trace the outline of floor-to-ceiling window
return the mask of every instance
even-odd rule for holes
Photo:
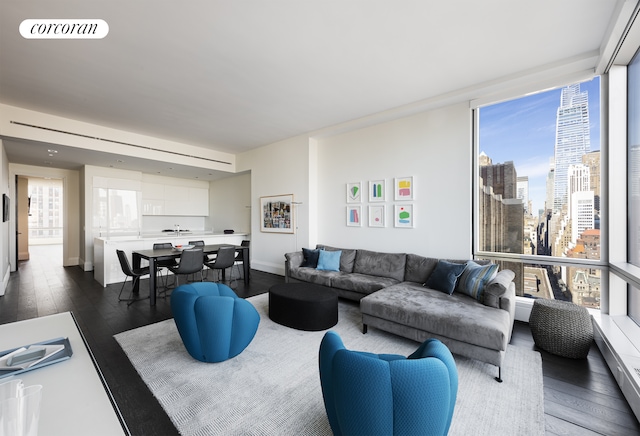
[[[627,127],[627,217],[627,259],[630,264],[640,267],[640,54],[636,54],[627,69],[627,112],[628,116]],[[640,324],[640,289],[628,284],[628,294],[627,298],[628,308],[628,314],[636,323]]]
[[[550,298],[570,301],[589,308],[600,309],[603,265],[601,253],[602,235],[601,204],[604,200],[601,176],[602,157],[600,139],[600,77],[591,80],[476,108],[477,133],[475,255],[493,259],[516,273],[516,289],[519,296],[535,298]]]
[[[29,193],[28,202],[29,245],[47,244],[62,244],[63,220],[63,184],[61,179],[28,178],[28,191]]]

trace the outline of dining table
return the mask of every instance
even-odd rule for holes
[[[177,259],[181,256],[183,248],[172,247],[170,248],[135,250],[132,253],[132,264],[133,268],[141,268],[142,259],[148,260],[149,265],[149,269],[152,273],[149,274],[149,298],[151,307],[156,304],[156,282],[157,278],[155,273],[157,260],[161,258],[164,259],[171,257]],[[212,244],[210,245],[198,246],[192,248],[202,249],[203,253],[207,255],[216,254],[222,247],[234,247],[237,253],[243,253],[243,261],[244,283],[248,285],[250,275],[249,246],[226,244]],[[139,280],[132,291],[139,292]],[[224,279],[224,270],[223,272],[223,281]]]

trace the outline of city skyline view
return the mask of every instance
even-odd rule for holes
[[[529,180],[529,197],[533,206],[532,212],[537,215],[538,211],[545,206],[547,178],[555,150],[557,112],[560,105],[562,88],[538,93],[480,108],[479,113],[479,153],[484,152],[495,164],[513,161],[518,177],[527,176]],[[589,81],[580,83],[580,90],[588,93],[590,128],[590,151],[600,150],[600,78],[597,77]]]
[[[596,260],[600,259],[600,224],[599,220],[601,172],[600,139],[600,79],[595,78],[587,82],[570,84],[563,87],[484,107],[479,109],[479,182],[481,187],[478,204],[478,243],[481,251]],[[601,271],[597,268],[574,265],[551,266],[542,264],[506,261],[504,266],[514,271],[518,295],[534,298],[554,298],[593,308],[600,308]]]

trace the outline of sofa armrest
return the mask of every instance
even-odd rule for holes
[[[510,322],[509,341],[511,337],[515,315],[516,299],[515,284],[513,280],[516,274],[512,271],[507,269],[499,272],[493,280],[486,284],[483,294],[483,304],[504,310],[509,313]]]
[[[290,278],[290,269],[293,265],[293,267],[297,267],[302,264],[304,259],[302,251],[297,252],[285,253],[285,282],[288,283]]]
[[[488,306],[498,308],[503,308],[500,300],[505,299],[504,304],[508,306],[510,300],[512,300],[515,305],[515,286],[512,281],[515,277],[515,273],[510,270],[506,269],[498,272],[498,274],[489,282],[485,286],[483,293],[483,303]],[[513,283],[513,289],[510,288]],[[510,296],[513,292],[513,297]]]

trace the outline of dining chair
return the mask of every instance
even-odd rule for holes
[[[162,279],[162,270],[165,269],[166,273],[164,277],[164,283],[163,288],[167,289],[167,283],[168,277],[169,267],[173,267],[177,266],[177,260],[172,256],[168,256],[164,257],[160,257],[156,259],[156,270],[159,275]],[[153,243],[153,250],[160,249],[172,249],[173,247],[172,243]]]
[[[242,276],[241,275],[240,272],[239,263],[244,263],[245,259],[244,254],[245,254],[245,250],[239,250],[235,258],[234,265],[236,268],[238,272],[238,277]],[[249,247],[250,245],[250,240],[244,240],[240,243],[242,247]]]
[[[121,250],[116,250],[122,271],[126,276],[117,299],[120,301],[127,301],[127,307],[136,301],[137,301],[149,298],[149,295],[145,298],[139,298],[139,292],[137,292],[138,295],[134,299],[134,290],[139,281],[140,277],[150,274],[149,266],[140,268],[132,268],[126,254]],[[132,289],[129,298],[121,298],[125,286],[129,277],[132,277]]]
[[[200,248],[194,248],[192,249],[187,249],[182,251],[178,265],[173,267],[167,268],[175,275],[174,284],[174,288],[179,286],[179,275],[186,275],[200,273],[200,281],[202,281],[203,257],[203,250]]]
[[[203,259],[203,264],[206,266],[208,262],[210,262],[214,260],[216,256],[215,254],[211,255],[204,254]],[[193,245],[195,247],[201,247],[201,248],[205,246],[205,242],[202,240],[196,240],[194,241],[189,241],[188,243],[189,245]],[[208,275],[208,270],[207,268],[204,272],[205,277],[209,276]]]
[[[207,265],[210,269],[215,270],[222,271],[232,267],[235,261],[235,247],[230,246],[228,247],[221,247],[218,252],[216,259],[212,262],[207,263]],[[230,278],[230,282],[233,280]]]

